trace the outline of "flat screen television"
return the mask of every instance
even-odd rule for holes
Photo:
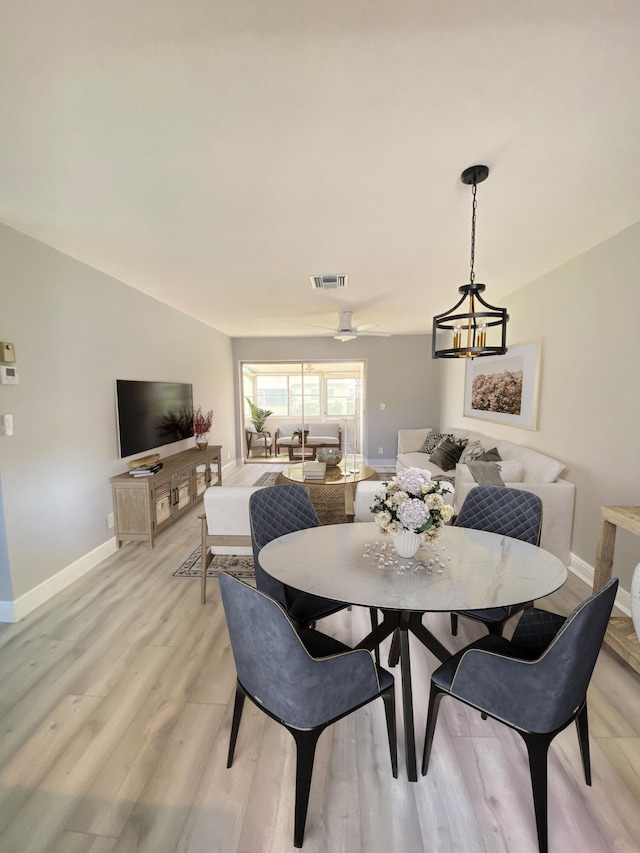
[[[185,383],[125,380],[116,380],[116,403],[120,457],[126,457],[187,438],[192,437],[193,396],[191,384]]]

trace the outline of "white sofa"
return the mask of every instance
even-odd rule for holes
[[[339,422],[310,422],[303,427],[309,432],[305,440],[305,447],[326,447],[339,448],[341,441],[341,431]],[[293,433],[302,428],[301,422],[279,424],[275,434],[276,454],[282,448],[286,448],[292,444],[297,443],[297,436],[294,440]]]
[[[575,485],[559,477],[565,467],[563,463],[541,453],[504,440],[497,440],[476,432],[457,429],[442,429],[443,434],[452,434],[457,439],[467,439],[467,444],[478,441],[485,450],[496,448],[502,460],[498,464],[505,485],[526,490],[539,496],[543,504],[543,517],[540,546],[560,558],[566,566],[570,564],[570,549],[575,497]],[[433,477],[447,479],[455,484],[455,508],[458,512],[470,490],[477,485],[468,465],[458,463],[454,469],[444,471],[429,460],[429,453],[419,452],[431,430],[431,428],[398,430],[397,472],[407,467],[416,467],[429,470]]]
[[[202,554],[201,567],[201,604],[206,602],[206,571],[214,554],[253,556],[249,510],[249,501],[251,494],[263,487],[259,486],[226,486],[224,487],[209,487],[204,493],[204,514],[198,517],[202,520],[201,535]]]

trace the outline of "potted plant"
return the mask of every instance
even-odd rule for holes
[[[309,433],[308,429],[303,430],[299,428],[292,433],[292,438],[297,439],[299,443],[302,443],[303,437],[303,432],[305,442]]]
[[[208,410],[205,414],[200,405],[193,415],[193,431],[198,448],[202,450],[206,448],[208,444],[208,434],[211,428],[213,417],[213,410]]]
[[[257,433],[263,433],[265,423],[268,417],[274,413],[270,410],[264,409],[257,406],[247,397],[244,399],[246,399],[251,411],[251,418]]]

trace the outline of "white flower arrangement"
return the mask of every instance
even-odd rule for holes
[[[373,504],[370,508],[382,533],[394,535],[407,531],[418,533],[424,544],[431,544],[438,540],[442,527],[453,515],[453,507],[446,503],[443,496],[451,491],[448,483],[442,484],[438,481],[432,481],[430,473],[425,470],[413,467],[404,469],[385,483],[376,491]]]

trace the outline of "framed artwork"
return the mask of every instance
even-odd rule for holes
[[[541,339],[509,347],[507,354],[466,360],[464,416],[532,430],[537,429],[537,419],[541,353]]]

